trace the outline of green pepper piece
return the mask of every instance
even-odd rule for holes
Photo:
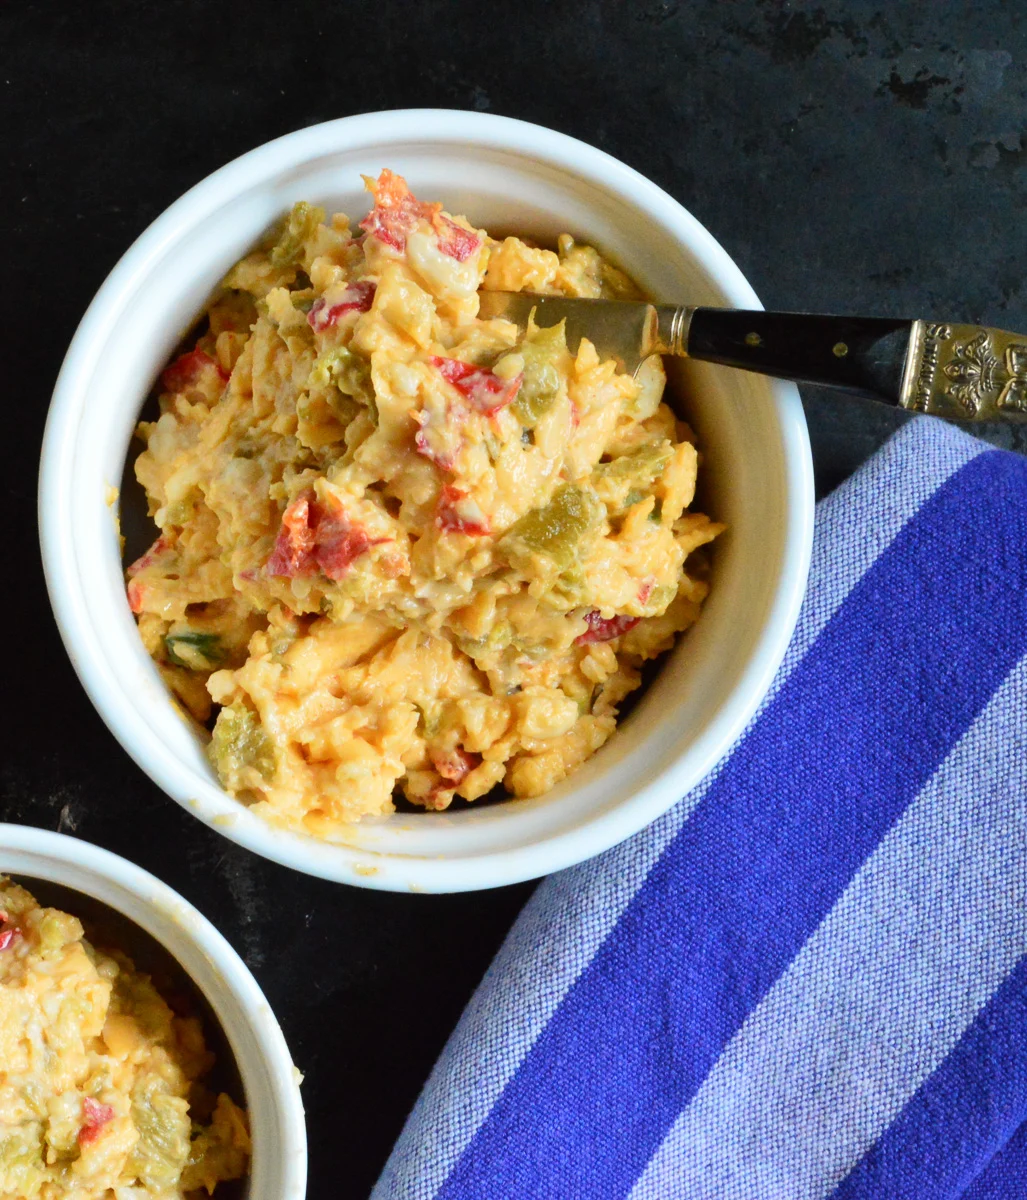
[[[351,371],[361,369],[361,363],[366,370],[366,363],[347,347],[338,347],[331,350],[316,360],[308,379],[308,386],[317,386],[326,387],[333,383],[337,384],[346,378]]]
[[[495,622],[487,634],[480,638],[461,637],[459,641],[460,648],[463,652],[476,661],[498,654],[502,653],[511,642],[513,635],[513,629],[508,621],[500,620]]]
[[[370,376],[370,365],[365,358],[346,347],[337,347],[318,358],[308,378],[307,386],[325,388],[333,384],[342,393],[366,403],[373,392]]]
[[[186,1100],[172,1094],[168,1083],[154,1072],[142,1075],[132,1091],[130,1105],[132,1119],[139,1137],[131,1149],[127,1164],[132,1172],[148,1190],[163,1193],[176,1186],[189,1155],[191,1124]]]
[[[217,634],[195,631],[187,631],[182,633],[168,634],[164,639],[168,660],[175,665],[193,670],[201,670],[219,665],[225,659],[220,638]]]
[[[145,1034],[156,1041],[164,1041],[172,1036],[172,1023],[173,1015],[168,1005],[160,995],[149,976],[135,971],[121,970],[114,983],[114,992],[120,1009],[133,1017]]]
[[[270,253],[271,263],[275,266],[292,265],[300,260],[305,243],[314,233],[318,225],[324,222],[325,210],[319,207],[310,205],[303,200],[294,205],[287,219],[284,229]]]
[[[559,600],[564,603],[559,606],[569,608],[582,606],[586,603],[589,589],[587,576],[582,564],[575,562],[560,573],[553,585],[550,601]]]
[[[626,454],[620,456],[607,463],[601,463],[596,466],[595,473],[599,478],[608,480],[614,483],[629,483],[635,488],[644,488],[653,482],[663,471],[673,454],[673,448],[668,441],[657,443],[646,443]]]
[[[567,353],[564,321],[556,326],[538,330],[530,340],[525,340],[518,349],[524,360],[523,377],[516,396],[511,405],[511,410],[525,428],[533,428],[552,407],[559,393],[561,378],[555,360],[561,355]]]
[[[41,956],[45,958],[51,957],[64,947],[70,940],[74,940],[74,929],[70,924],[65,914],[53,909],[44,909],[37,926],[38,946]]]
[[[40,1122],[33,1121],[0,1129],[0,1175],[10,1195],[20,1195],[29,1196],[38,1194],[38,1188],[44,1173],[43,1148],[43,1128]]]
[[[574,564],[578,544],[588,531],[598,525],[605,515],[604,507],[591,490],[569,484],[557,490],[549,504],[542,508],[531,510],[519,519],[503,537],[501,544],[514,565],[525,561],[533,554],[542,555],[552,560],[562,571]]]
[[[240,703],[235,703],[222,709],[215,724],[209,749],[211,759],[221,781],[227,787],[239,786],[237,777],[246,767],[252,767],[267,781],[274,774],[274,755],[272,746],[255,713]]]

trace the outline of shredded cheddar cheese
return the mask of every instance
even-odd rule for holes
[[[169,366],[162,377],[159,420],[139,426],[146,448],[135,465],[161,536],[128,570],[128,596],[144,641],[170,686],[201,724],[214,719],[210,753],[224,787],[273,822],[328,838],[360,818],[391,812],[397,789],[416,805],[435,810],[503,788],[513,796],[538,796],[572,771],[611,736],[622,699],[638,686],[643,662],[663,653],[696,618],[707,590],[702,549],[721,527],[691,509],[699,460],[691,433],[662,400],[665,378],[658,358],[629,378],[585,340],[572,355],[561,327],[519,330],[508,321],[478,319],[478,289],[532,290],[572,296],[639,297],[636,287],[593,249],[561,236],[557,250],[537,249],[512,236],[499,243],[437,204],[417,201],[401,178],[385,170],[368,184],[376,203],[359,227],[299,203],[276,240],[237,263],[208,309],[195,346]]]

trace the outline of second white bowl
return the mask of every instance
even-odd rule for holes
[[[591,856],[642,828],[698,782],[724,755],[764,696],[791,636],[805,584],[812,535],[813,485],[808,437],[796,387],[718,367],[686,363],[687,410],[704,454],[702,507],[730,527],[716,547],[713,589],[698,623],[681,641],[614,738],[576,773],[543,797],[465,811],[384,817],[330,843],[273,829],[221,790],[194,735],[176,711],[139,638],[126,602],[110,488],[118,486],[139,408],[169,354],[220,277],[294,201],[302,198],[356,215],[367,208],[359,177],[387,166],[407,176],[413,190],[495,232],[520,232],[546,242],[565,230],[600,247],[658,299],[746,308],[761,306],[739,270],[706,230],[667,194],[623,164],[590,146],[543,128],[486,114],[420,110],[354,116],[303,130],[260,147],[212,175],[171,206],[131,247],[97,294],[72,342],[55,390],[45,438],[40,479],[40,525],[45,568],[54,611],[74,666],[99,712],[124,747],[163,789],[221,833],[262,855],[311,874],[368,887],[436,891],[482,888],[540,876]]]
[[[185,971],[207,1002],[233,1054],[245,1094],[234,1098],[245,1103],[249,1113],[253,1150],[246,1200],[302,1200],[306,1192],[307,1149],[304,1118],[298,1080],[282,1032],[256,981],[231,946],[195,908],[153,876],[120,857],[75,838],[26,826],[0,823],[0,875],[12,875],[31,890],[36,881],[58,884],[105,904],[155,939]]]

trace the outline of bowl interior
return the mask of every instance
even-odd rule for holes
[[[730,527],[715,549],[713,589],[698,623],[680,642],[614,738],[568,780],[538,799],[440,814],[398,814],[360,825],[332,845],[272,829],[220,791],[195,734],[177,713],[141,644],[125,600],[112,489],[120,483],[135,420],[156,375],[222,275],[297,198],[360,218],[369,206],[359,178],[388,166],[406,176],[417,195],[438,199],[491,231],[517,231],[547,243],[564,231],[598,246],[658,299],[739,307],[758,306],[749,286],[708,234],[658,190],[616,163],[602,182],[545,147],[533,152],[471,139],[368,135],[367,139],[323,133],[348,122],[321,127],[317,141],[273,143],[211,177],[166,213],[120,263],[82,324],[59,382],[44,457],[41,493],[44,551],[55,609],[75,665],[102,714],[127,749],[164,789],[236,841],[302,870],[367,886],[439,889],[483,886],[541,874],[576,861],[635,831],[701,778],[726,750],[770,680],[790,631],[805,575],[811,503],[808,442],[795,387],[704,364],[675,364],[673,385],[701,442],[705,509]]]

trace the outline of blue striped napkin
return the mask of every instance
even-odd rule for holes
[[[1027,459],[990,448],[935,420],[915,420],[819,508],[810,588],[791,648],[768,697],[740,742],[714,774],[653,826],[601,857],[543,882],[514,926],[438,1063],[374,1192],[374,1200],[575,1200],[579,1198],[724,1200],[997,1198],[1027,1195]]]

